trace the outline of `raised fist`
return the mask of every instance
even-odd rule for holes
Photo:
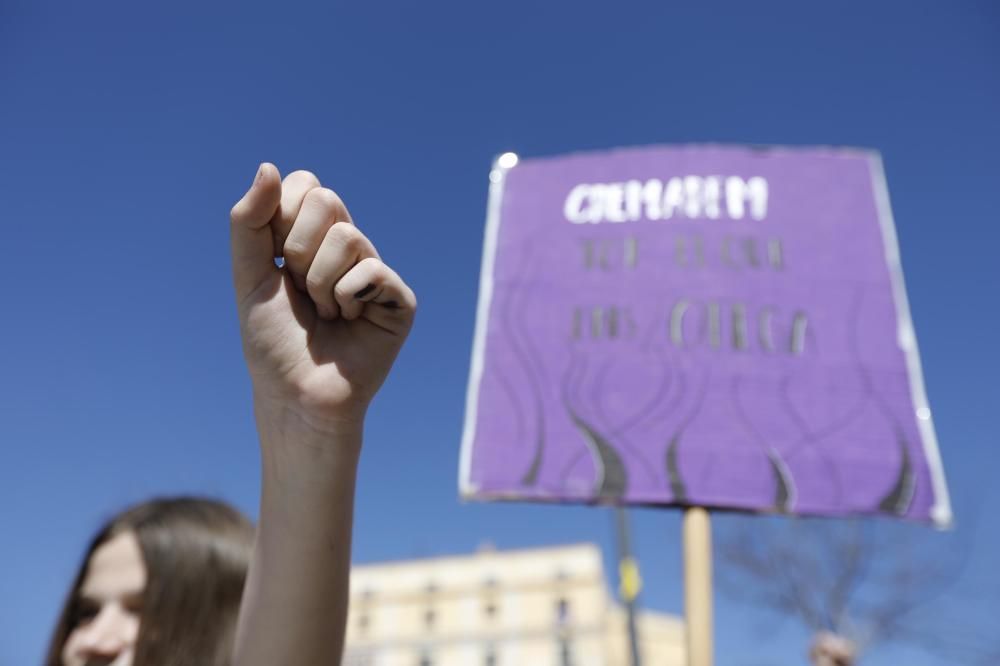
[[[355,225],[341,198],[307,171],[295,171],[282,180],[275,165],[263,163],[246,195],[231,209],[231,237],[234,279],[244,351],[252,378],[257,406],[290,411],[317,430],[334,429],[345,423],[360,423],[371,399],[382,384],[412,325],[417,302],[413,291],[381,259],[375,247]]]

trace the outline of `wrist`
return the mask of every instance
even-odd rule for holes
[[[362,444],[364,424],[364,409],[346,410],[338,414],[324,414],[311,411],[294,401],[278,400],[262,396],[255,391],[254,398],[254,410],[263,456],[262,462],[265,466],[274,461],[287,465],[300,461],[305,466],[330,464],[356,466]]]
[[[342,434],[349,435],[362,430],[368,407],[369,400],[345,400],[334,405],[305,394],[289,394],[269,390],[257,386],[255,381],[253,388],[253,396],[254,408],[258,421],[263,418],[271,422],[304,431],[337,436]]]

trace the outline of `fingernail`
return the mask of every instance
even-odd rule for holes
[[[262,178],[263,173],[264,169],[264,165],[262,162],[259,166],[253,182],[251,187],[255,186],[259,183]]]
[[[360,299],[364,297],[370,293],[375,289],[375,284],[369,283],[368,285],[360,290],[354,294],[354,299]]]

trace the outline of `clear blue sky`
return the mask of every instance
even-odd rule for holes
[[[361,562],[470,551],[486,539],[503,548],[595,540],[611,555],[611,521],[605,510],[524,505],[462,505],[457,499],[456,478],[490,161],[505,149],[533,156],[620,145],[701,141],[871,146],[883,151],[927,383],[958,519],[957,541],[970,546],[963,586],[995,585],[993,565],[1000,557],[997,429],[1000,231],[997,204],[1000,179],[1000,10],[993,2],[538,2],[170,3],[157,8],[134,2],[68,3],[58,9],[23,0],[0,1],[0,218],[5,246],[0,354],[0,664],[36,664],[86,537],[113,511],[152,494],[197,492],[222,496],[254,514],[257,495],[257,450],[229,278],[227,213],[264,159],[284,170],[308,167],[343,195],[355,218],[420,296],[418,323],[371,415],[360,481],[354,556]],[[807,638],[790,623],[776,625],[755,609],[719,596],[717,610],[719,665],[801,664]],[[678,514],[644,510],[634,517],[649,606],[676,612],[681,608]],[[869,663],[899,663],[903,652],[877,651]],[[908,665],[939,663],[907,652]],[[918,528],[929,548],[940,535]],[[723,536],[733,519],[716,521]]]

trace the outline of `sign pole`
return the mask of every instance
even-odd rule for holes
[[[712,553],[710,520],[708,511],[701,507],[688,507],[683,513],[684,584],[687,648],[687,662],[689,666],[713,666],[712,610]]]
[[[632,552],[629,524],[625,509],[619,506],[614,508],[618,546],[619,564],[620,593],[625,603],[630,659],[630,666],[642,666],[638,634],[636,623],[636,599],[641,586],[637,563]]]

